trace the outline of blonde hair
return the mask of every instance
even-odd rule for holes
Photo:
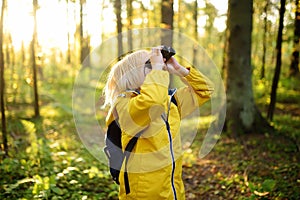
[[[138,89],[142,85],[144,76],[143,78],[139,72],[138,74],[138,69],[144,66],[145,62],[149,59],[149,52],[145,50],[139,50],[128,55],[114,65],[113,66],[108,76],[107,82],[104,88],[105,102],[103,107],[112,106],[113,102],[117,96],[129,89]]]

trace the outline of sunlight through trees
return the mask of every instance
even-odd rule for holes
[[[0,104],[1,108],[0,155],[0,199],[117,199],[118,187],[110,181],[107,171],[107,166],[95,159],[81,141],[76,131],[72,94],[77,86],[85,92],[79,99],[81,103],[89,103],[85,97],[92,91],[95,97],[93,107],[75,108],[82,109],[85,128],[89,126],[93,117],[100,126],[106,114],[105,110],[96,110],[101,114],[90,117],[88,109],[100,108],[101,100],[95,99],[101,95],[109,67],[126,54],[143,46],[148,48],[162,44],[170,46],[176,45],[178,60],[191,67],[200,65],[205,70],[212,62],[217,68],[204,71],[212,78],[222,73],[227,99],[222,108],[226,111],[226,122],[222,134],[209,139],[219,142],[208,155],[200,159],[198,153],[205,138],[202,132],[210,127],[220,127],[218,119],[225,118],[225,113],[209,113],[209,105],[200,111],[205,115],[199,122],[187,121],[181,124],[187,134],[194,128],[198,131],[193,142],[188,142],[184,157],[184,171],[183,175],[187,192],[186,199],[226,199],[230,193],[232,199],[299,199],[300,149],[300,84],[299,63],[300,11],[299,0],[265,0],[230,0],[226,1],[214,0],[164,0],[158,1],[138,0],[1,0],[0,38]],[[99,137],[88,140],[94,145],[104,141],[98,141]],[[75,85],[79,72],[84,80]],[[192,45],[183,39],[183,35],[197,45]],[[220,90],[223,83],[216,82],[215,87]],[[103,44],[110,44],[104,49],[98,49]],[[99,70],[103,72],[103,77],[97,77]],[[172,87],[177,85],[176,79],[172,80]],[[107,67],[99,69],[94,63]],[[219,94],[214,94],[216,99],[221,98]],[[93,134],[86,134],[87,139]]]

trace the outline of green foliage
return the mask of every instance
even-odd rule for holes
[[[250,199],[256,199],[260,197],[262,198],[267,196],[274,190],[276,185],[276,181],[272,179],[267,179],[262,182],[263,183],[258,183],[258,185],[254,185],[253,183],[249,183],[249,185],[248,186],[252,194],[249,198]]]
[[[6,158],[2,157],[0,161],[0,168],[1,174],[0,185],[0,199],[117,199],[118,191],[118,186],[111,179],[106,166],[91,156],[78,139],[72,117],[71,103],[72,85],[72,81],[64,79],[54,84],[45,84],[41,91],[43,105],[41,111],[43,117],[36,119],[31,119],[30,112],[23,112],[31,107],[15,107],[13,111],[9,116],[9,132],[13,133],[13,137],[9,139],[10,148],[9,157]],[[20,114],[24,118],[19,118]]]
[[[49,130],[46,137],[42,137],[38,138],[35,133],[35,127],[33,123],[29,121],[21,120],[24,125],[24,130],[29,131],[31,135],[26,138],[30,140],[30,144],[24,151],[14,152],[14,156],[1,160],[0,168],[2,172],[0,194],[0,199],[18,199],[16,198],[31,199],[35,198],[42,199],[113,199],[117,197],[117,188],[110,178],[107,172],[107,167],[103,166],[100,162],[93,159],[85,149],[78,142],[72,135],[60,138],[58,136],[59,133]]]

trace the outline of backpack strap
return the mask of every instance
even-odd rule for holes
[[[124,156],[125,154],[125,167],[124,178],[126,194],[129,194],[130,192],[129,180],[127,170],[127,165],[129,158],[130,154],[132,151],[137,142],[138,138],[140,137],[143,132],[144,131],[141,131],[135,135],[128,143],[125,149]]]

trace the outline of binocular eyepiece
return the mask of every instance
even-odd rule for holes
[[[166,60],[166,62],[173,56],[177,53],[176,52],[172,47],[164,46],[163,47],[161,50],[161,51],[163,58],[167,59]]]

